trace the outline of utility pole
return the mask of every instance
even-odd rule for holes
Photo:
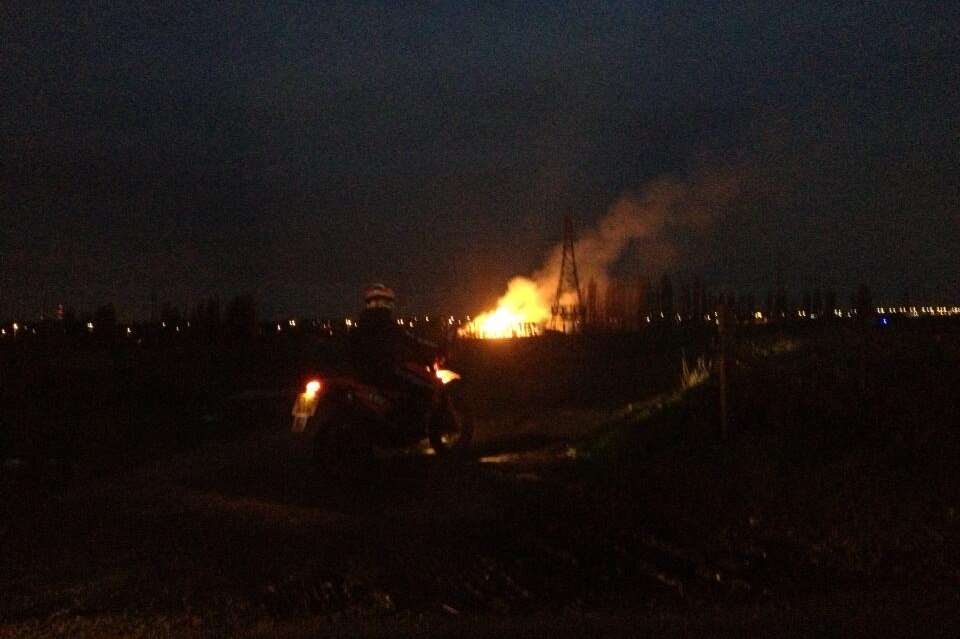
[[[551,309],[552,313],[551,325],[555,329],[566,333],[568,324],[571,332],[576,332],[582,328],[584,321],[584,310],[578,276],[575,253],[575,238],[571,216],[566,214],[563,225],[563,244],[561,266],[555,299]],[[571,295],[574,299],[574,303],[564,303]]]
[[[718,307],[717,319],[718,323],[719,347],[719,355],[718,374],[720,398],[720,433],[721,441],[726,441],[729,435],[728,416],[729,407],[728,398],[727,364],[731,326],[731,321],[726,302],[722,300]]]

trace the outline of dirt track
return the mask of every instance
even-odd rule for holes
[[[432,456],[410,455],[385,459],[376,473],[359,481],[329,481],[311,467],[307,445],[287,432],[287,423],[267,420],[240,435],[95,476],[82,475],[64,488],[27,478],[4,477],[2,489],[0,636],[209,635],[290,636],[434,633],[480,636],[602,633],[630,637],[639,629],[669,636],[726,632],[788,636],[906,634],[932,620],[934,634],[950,635],[957,622],[956,555],[957,521],[947,506],[956,494],[951,488],[926,505],[909,492],[894,500],[868,491],[890,476],[870,457],[794,459],[807,440],[824,450],[841,420],[830,412],[863,405],[842,393],[831,406],[814,382],[828,386],[858,366],[832,365],[831,346],[774,365],[797,374],[782,381],[745,384],[735,445],[720,449],[704,443],[712,427],[713,389],[707,387],[675,401],[665,398],[638,407],[608,432],[599,408],[481,421],[475,457],[460,465],[441,464]],[[831,490],[859,494],[862,504],[833,511]],[[952,401],[946,388],[921,423],[933,423]],[[792,429],[796,415],[806,415],[809,430],[779,435],[774,429]],[[601,465],[586,458],[590,445],[603,456]],[[842,474],[850,467],[865,469],[865,479]],[[943,368],[930,364],[929,378],[943,378]],[[865,443],[867,454],[883,443]],[[891,384],[874,393],[891,395]]]
[[[376,616],[412,613],[455,617],[480,613],[511,614],[582,604],[617,577],[608,555],[595,566],[581,565],[594,553],[577,545],[599,530],[598,548],[605,554],[612,542],[610,526],[583,519],[585,503],[561,504],[572,495],[584,502],[582,488],[562,477],[575,452],[570,443],[578,417],[588,430],[600,422],[578,413],[548,420],[553,426],[527,424],[538,436],[521,433],[510,440],[479,430],[475,457],[453,465],[416,452],[382,459],[377,472],[360,480],[332,481],[311,466],[308,442],[287,432],[285,425],[253,431],[234,441],[209,443],[196,450],[61,489],[43,490],[27,482],[8,483],[5,516],[5,565],[16,568],[3,577],[5,595],[0,614],[10,630],[67,619],[114,619],[118,615],[178,619],[180,623],[240,629],[263,619],[299,619],[319,615]],[[681,576],[651,565],[641,590],[672,598],[682,586]],[[649,538],[647,551],[669,562],[687,560]],[[559,519],[567,513],[579,519],[572,527]]]

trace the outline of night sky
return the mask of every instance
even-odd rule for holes
[[[533,273],[559,236],[561,215],[568,212],[589,228],[622,193],[643,193],[644,185],[664,176],[681,182],[732,171],[741,183],[736,201],[693,235],[663,238],[675,246],[668,264],[627,254],[655,279],[666,270],[681,278],[700,272],[711,283],[762,293],[778,279],[792,289],[833,287],[844,301],[858,282],[867,282],[877,298],[960,301],[960,2],[760,2],[502,3],[480,10],[472,3],[419,4],[399,11],[382,4],[266,3],[245,7],[203,0],[143,8],[140,3],[3,3],[0,35],[0,317],[32,317],[62,301],[82,310],[113,301],[123,317],[148,315],[153,297],[187,307],[207,295],[253,294],[262,315],[343,312],[356,307],[360,286],[378,278],[396,287],[407,308],[475,312],[494,300],[512,275]]]

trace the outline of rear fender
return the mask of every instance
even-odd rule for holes
[[[351,385],[341,383],[337,380],[325,380],[322,390],[312,395],[307,392],[302,392],[297,395],[291,413],[293,418],[292,433],[302,433],[308,431],[308,425],[315,424],[327,418],[340,407],[353,404],[353,390]]]

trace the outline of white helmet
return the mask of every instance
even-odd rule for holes
[[[393,290],[381,283],[376,283],[367,287],[364,292],[364,304],[366,309],[377,308],[385,308],[389,310],[393,310],[395,306],[395,295]]]

